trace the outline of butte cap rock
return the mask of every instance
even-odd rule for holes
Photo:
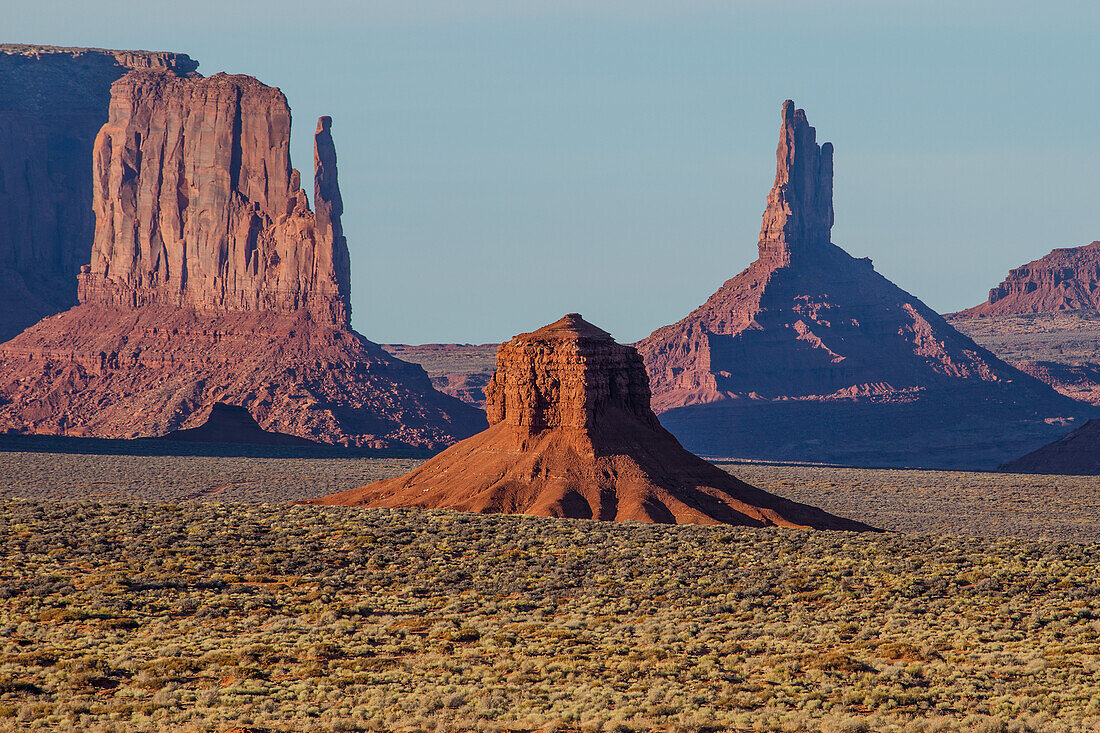
[[[108,119],[96,138],[90,168],[96,226],[89,263],[78,276],[80,305],[40,322],[0,347],[0,428],[16,432],[121,438],[158,436],[200,425],[216,401],[246,408],[263,429],[317,441],[361,446],[441,448],[484,427],[481,412],[433,389],[424,369],[395,358],[350,328],[350,257],[340,221],[342,210],[330,118],[320,118],[315,136],[314,180],[316,212],[312,211],[290,159],[291,110],[283,93],[248,76],[220,74],[208,78],[152,69],[131,72],[113,84]]]
[[[1003,362],[952,327],[926,305],[876,272],[869,259],[854,258],[829,240],[833,218],[833,148],[828,142],[820,146],[804,112],[788,100],[783,104],[774,184],[766,200],[756,262],[728,281],[702,305],[677,323],[658,329],[637,344],[649,373],[655,411],[688,449],[711,457],[987,469],[1053,438],[1057,430],[1045,418],[1077,416],[1086,408]]]
[[[490,428],[447,449],[407,475],[312,501],[317,504],[441,508],[487,513],[508,513],[601,520],[798,527],[864,531],[871,527],[769,494],[742,482],[717,467],[687,452],[660,424],[650,407],[649,383],[642,361],[635,348],[617,344],[609,334],[571,313],[560,320],[531,333],[521,334],[498,348],[497,369],[485,391]]]

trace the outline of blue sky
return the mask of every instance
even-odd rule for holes
[[[835,143],[835,242],[856,256],[871,256],[879,271],[941,312],[976,305],[1009,269],[1058,248],[1100,240],[1100,91],[1095,50],[1100,23],[1100,2],[974,2],[622,1],[313,2],[194,0],[184,3],[54,0],[2,1],[5,41],[184,51],[200,61],[201,73],[247,73],[284,90],[295,114],[293,161],[307,173],[312,166],[311,135],[317,115],[332,114],[353,264],[353,325],[374,341],[407,343],[499,341],[577,310],[627,343],[683,316],[754,258],[765,195],[772,182],[780,103],[787,97],[806,109],[820,139]]]

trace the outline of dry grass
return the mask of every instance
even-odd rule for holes
[[[1100,547],[1017,540],[614,524],[431,512],[261,505],[41,502],[0,502],[0,728],[11,730],[223,730],[236,726],[279,731],[338,730],[493,730],[1082,731],[1100,728]]]

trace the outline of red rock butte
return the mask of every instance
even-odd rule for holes
[[[315,136],[314,213],[289,158],[291,114],[284,94],[247,76],[180,74],[167,70],[136,70],[112,84],[109,117],[96,138],[91,166],[96,224],[89,263],[79,275],[79,305],[33,326],[0,347],[0,428],[24,432],[122,438],[153,436],[199,425],[216,401],[246,407],[262,428],[318,441],[366,446],[440,448],[483,427],[481,412],[433,389],[424,369],[394,358],[350,328],[350,268],[330,118],[320,118]]]
[[[852,257],[831,242],[833,146],[819,144],[804,112],[788,100],[783,104],[774,184],[766,200],[756,262],[728,281],[701,306],[675,324],[658,329],[637,344],[649,373],[654,406],[664,424],[690,449],[707,456],[885,465],[992,468],[1006,458],[1054,437],[1044,418],[1080,414],[1081,407],[1002,361],[950,326],[942,317],[875,271],[870,260]]]
[[[953,315],[958,318],[1037,314],[1079,310],[1100,310],[1100,240],[1080,247],[1054,249],[1048,255],[1010,271],[1005,280],[990,291],[987,302]]]
[[[499,346],[496,371],[485,391],[490,428],[447,449],[407,475],[314,500],[318,504],[440,508],[486,513],[507,513],[600,520],[799,527],[863,531],[871,527],[769,494],[745,483],[685,450],[661,425],[651,409],[649,385],[642,359],[633,347],[616,344],[609,334],[571,313],[560,320],[531,333],[522,334]]]

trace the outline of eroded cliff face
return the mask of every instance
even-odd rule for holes
[[[616,344],[610,335],[574,313],[536,331],[519,335],[498,348],[497,370],[486,391],[490,428],[445,450],[410,474],[319,499],[315,503],[393,507],[408,506],[605,520],[869,530],[869,526],[777,497],[744,483],[687,451],[661,426],[650,407],[648,382],[641,358],[633,347]]]
[[[290,111],[282,93],[249,77],[217,75],[208,79],[154,70],[133,71],[114,85],[109,119],[95,141],[94,209],[97,220],[91,264],[79,275],[81,304],[40,322],[0,347],[0,430],[117,438],[155,436],[201,425],[215,402],[245,407],[262,428],[317,441],[363,446],[440,448],[485,426],[483,413],[433,389],[424,369],[391,356],[349,327],[349,254],[340,219],[342,207],[330,118],[320,118],[315,136],[315,215],[289,159]]]
[[[93,171],[96,226],[90,266],[80,275],[79,296],[82,303],[136,307],[157,303],[200,309],[294,313],[304,310],[319,320],[348,324],[350,317],[350,274],[348,249],[338,220],[343,206],[336,183],[335,154],[328,117],[319,121],[315,142],[315,194],[320,215],[311,212],[297,172],[290,167],[290,110],[283,93],[250,77],[219,74],[209,78],[181,77],[171,72],[143,71],[129,74],[113,85],[109,119],[95,140]]]
[[[957,318],[999,316],[1012,316],[1080,310],[1100,310],[1100,240],[1080,247],[1055,249],[1046,256],[1010,271],[1004,281],[990,290],[987,302],[953,315]]]
[[[791,263],[792,256],[829,244],[834,217],[832,198],[833,190],[833,147],[831,143],[817,144],[815,128],[809,125],[805,112],[788,99],[782,106],[782,121],[777,149],[777,169],[774,184],[767,198],[758,245],[759,259],[773,266],[783,266]]]
[[[496,371],[486,388],[486,410],[490,425],[504,423],[533,432],[554,428],[591,430],[608,410],[615,409],[644,420],[653,419],[648,382],[643,362],[635,349],[616,344],[607,333],[584,321],[579,314],[569,314],[562,319],[534,332],[522,334],[499,346]]]
[[[55,314],[77,303],[76,274],[89,260],[94,228],[91,169],[93,141],[108,117],[111,84],[133,69],[170,69],[183,76],[192,73],[199,65],[185,54],[0,44],[0,343],[46,316]]]
[[[789,101],[783,104],[775,181],[767,199],[758,247],[760,257],[681,321],[657,330],[637,344],[649,373],[654,406],[664,422],[692,451],[722,457],[991,468],[1010,454],[1014,446],[1033,445],[1054,430],[1044,419],[1083,414],[1083,410],[1035,379],[1001,361],[955,329],[923,303],[876,272],[869,259],[853,257],[828,240],[832,221],[832,146],[818,144],[804,114]]]

